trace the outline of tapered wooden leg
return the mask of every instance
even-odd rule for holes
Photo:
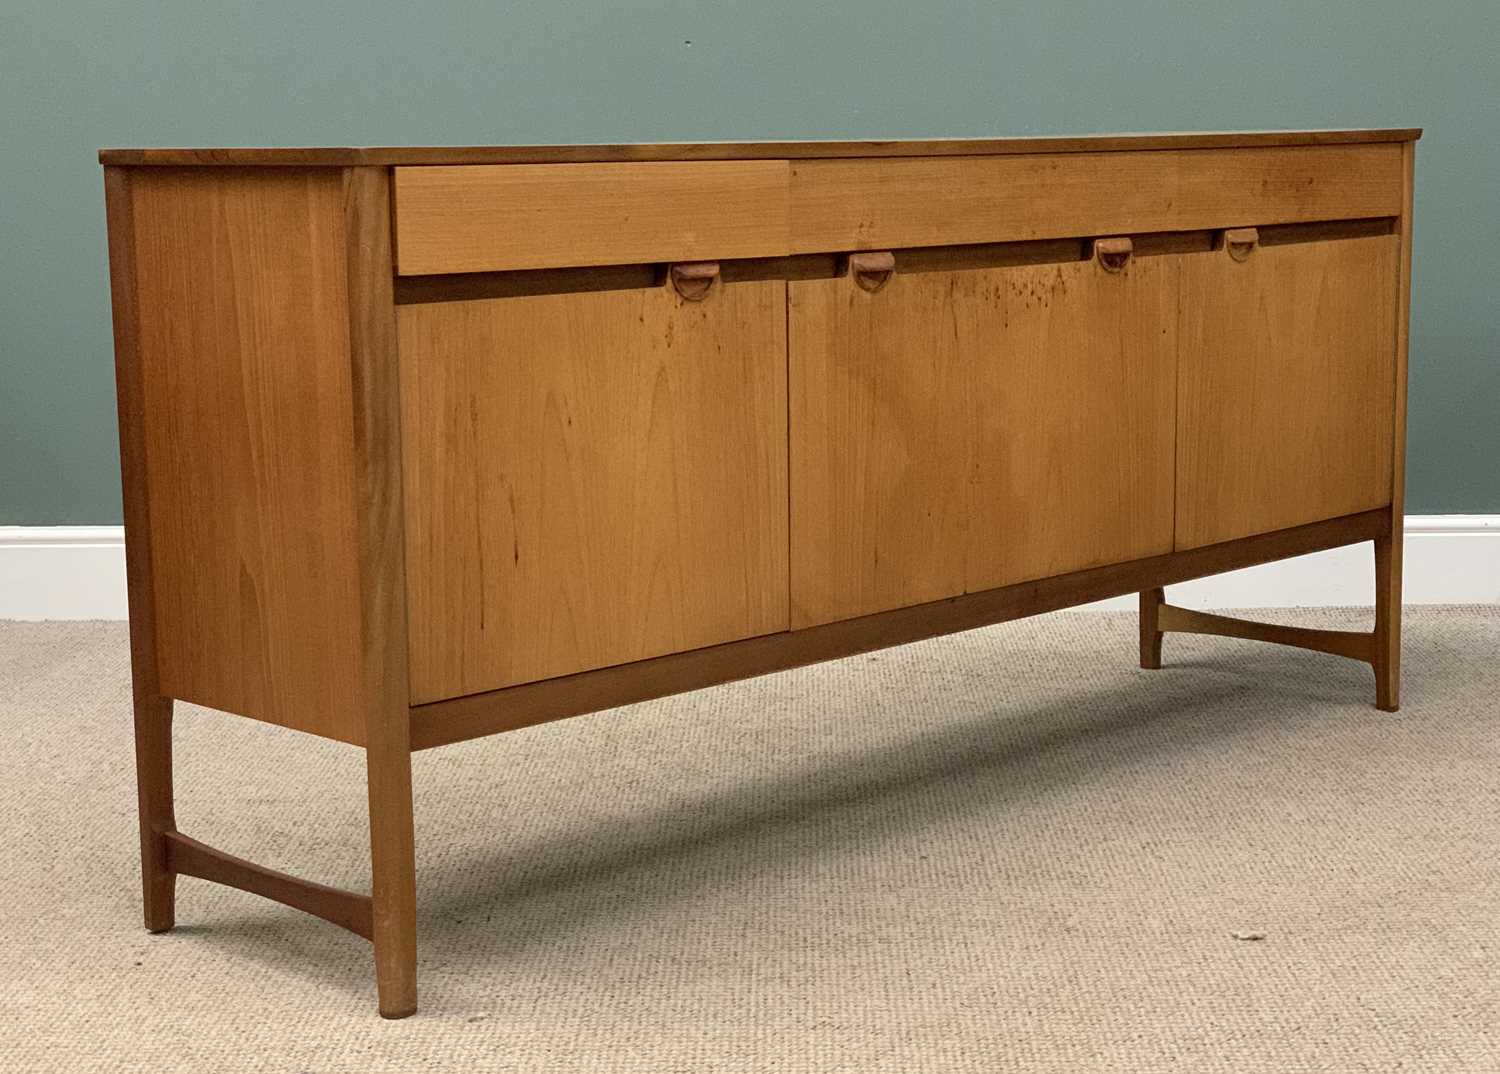
[[[172,929],[175,921],[175,873],[169,868],[166,833],[175,830],[173,805],[171,731],[173,701],[157,697],[144,698],[138,695],[134,705],[136,762],[145,926],[151,933]]]
[[[1403,540],[1402,521],[1398,515],[1393,521],[1392,536],[1376,539],[1374,546],[1376,585],[1374,641],[1372,662],[1376,681],[1376,706],[1383,711],[1394,712],[1400,709],[1400,688],[1402,580],[1402,552]]]
[[[380,1015],[387,1018],[401,1018],[414,1014],[417,1004],[416,981],[416,913],[415,870],[410,751],[404,735],[401,742],[383,741],[375,735],[367,746],[367,756],[372,866],[373,938]]]
[[[1144,669],[1160,669],[1163,634],[1159,627],[1159,610],[1165,601],[1164,588],[1155,588],[1139,593],[1140,666]]]

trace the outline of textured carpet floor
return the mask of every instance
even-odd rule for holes
[[[187,877],[179,882],[177,931],[152,937],[140,929],[125,629],[110,623],[0,624],[0,830],[5,852],[0,1068],[47,1071],[987,1071],[1497,1071],[1500,1056],[1500,608],[1410,610],[1403,713],[1374,711],[1369,669],[1334,658],[1221,639],[1167,638],[1165,671],[1136,670],[1133,615],[1059,614],[420,754],[416,759],[422,1013],[401,1023],[376,1018],[369,947],[361,940],[275,904]],[[326,882],[367,890],[362,752],[214,713],[185,709],[176,728],[179,827],[220,847]],[[1362,613],[1323,610],[1277,616],[1306,624],[1357,625]]]

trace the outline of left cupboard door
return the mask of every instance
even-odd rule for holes
[[[784,630],[789,627],[785,282],[716,282],[704,300],[686,302],[671,286],[410,304],[398,306],[412,702],[418,704]]]

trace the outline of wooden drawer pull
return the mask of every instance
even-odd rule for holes
[[[1230,257],[1237,262],[1243,262],[1249,258],[1258,245],[1258,232],[1256,228],[1247,228],[1229,229],[1224,232],[1224,245]]]
[[[884,287],[894,273],[895,265],[893,253],[886,252],[860,252],[849,255],[849,269],[857,285],[866,292],[875,293]]]
[[[1095,243],[1095,255],[1101,267],[1107,272],[1116,273],[1122,272],[1133,255],[1133,241],[1127,237],[1098,238]]]
[[[695,302],[705,299],[720,273],[720,265],[716,262],[686,262],[671,265],[669,276],[673,289],[685,300]]]

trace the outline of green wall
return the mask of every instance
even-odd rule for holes
[[[736,3],[483,3],[425,2],[315,3],[91,0],[3,0],[0,17],[0,524],[116,523],[120,518],[101,176],[94,154],[98,146],[459,143],[973,136],[1265,127],[1420,126],[1409,433],[1408,507],[1415,512],[1500,512],[1500,58],[1500,4],[1495,0],[1283,0],[1168,2],[967,3],[954,0],[764,0]]]

